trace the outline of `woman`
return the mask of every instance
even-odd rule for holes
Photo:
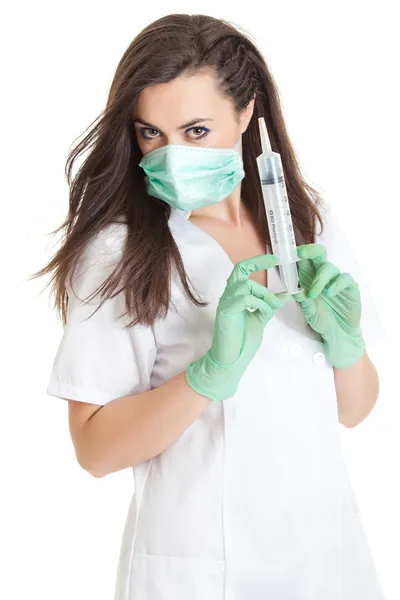
[[[53,271],[55,299],[66,327],[55,359],[47,393],[68,400],[71,433],[79,464],[96,478],[133,466],[134,492],[122,541],[115,600],[301,600],[377,600],[383,597],[344,463],[340,442],[339,423],[352,428],[371,412],[378,395],[378,375],[367,354],[367,345],[379,336],[374,307],[358,267],[331,213],[316,191],[304,181],[287,133],[275,83],[258,49],[248,37],[227,22],[202,15],[173,14],[153,22],[134,39],[118,65],[103,116],[68,158],[70,205],[62,247],[41,274]],[[265,117],[273,149],[281,154],[298,248],[300,282],[304,291],[293,296],[283,293],[270,242],[256,163],[260,150],[257,117]],[[71,168],[80,153],[91,149],[71,185]]]

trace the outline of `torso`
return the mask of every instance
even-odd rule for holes
[[[208,217],[191,216],[189,220],[194,224],[204,230],[218,242],[233,264],[245,259],[266,253],[266,247],[264,242],[254,223],[250,221],[245,222],[240,233],[229,224],[225,225],[211,221]],[[268,270],[261,270],[251,274],[250,278],[258,282],[267,287],[268,283]]]
[[[147,461],[134,465],[134,491],[122,543],[115,600],[131,600],[138,598],[149,600],[186,600],[193,597],[221,600],[228,595],[238,600],[290,599],[359,600],[382,600],[372,558],[355,504],[342,453],[333,369],[324,358],[323,339],[307,326],[299,306],[293,300],[281,308],[267,326],[261,346],[242,377],[237,392],[225,402],[213,402],[168,449]],[[264,252],[263,243],[253,229],[220,227],[207,226],[207,219],[193,221],[205,234],[197,230],[177,211],[170,220],[170,226],[191,282],[207,305],[200,308],[188,299],[177,276],[173,279],[174,310],[168,311],[167,317],[157,320],[152,330],[131,328],[132,345],[139,358],[134,383],[140,391],[158,388],[208,351],[212,342],[216,306],[233,262]],[[329,235],[318,237],[318,243],[327,244],[328,254],[335,249]],[[272,291],[278,280],[275,270],[270,269],[269,285]],[[150,349],[156,341],[156,352],[151,358]]]

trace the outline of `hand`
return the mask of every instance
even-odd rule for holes
[[[274,294],[258,282],[249,279],[250,273],[263,269],[267,269],[278,264],[278,259],[272,254],[263,254],[237,263],[227,281],[226,287],[218,303],[211,347],[204,356],[190,364],[186,373],[187,382],[197,392],[213,400],[223,400],[235,394],[239,382],[247,367],[261,345],[264,329],[279,308],[291,299],[291,295],[286,293]]]
[[[302,259],[298,262],[300,284],[305,290],[292,295],[300,303],[305,319],[312,329],[321,335],[328,360],[335,368],[345,368],[357,362],[365,353],[365,344],[360,326],[361,314],[361,301],[359,287],[350,274],[346,273],[342,274],[336,266],[327,261],[327,252],[324,246],[317,244],[310,244],[297,247],[298,256]]]

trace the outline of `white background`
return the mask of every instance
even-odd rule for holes
[[[9,600],[38,597],[42,600],[112,600],[121,537],[132,490],[130,469],[96,480],[78,466],[68,432],[67,402],[45,395],[52,362],[63,331],[51,308],[44,279],[27,282],[28,275],[42,267],[55,251],[56,238],[46,235],[60,225],[67,212],[68,192],[63,173],[65,159],[70,146],[103,108],[116,65],[134,36],[152,20],[171,12],[198,12],[228,19],[244,28],[257,40],[276,79],[290,135],[308,181],[320,191],[334,207],[369,282],[387,332],[385,343],[370,353],[381,375],[381,395],[372,413],[357,428],[342,431],[345,456],[364,523],[387,600],[400,599],[399,437],[399,300],[398,187],[399,137],[398,22],[395,16],[396,2],[297,2],[263,0],[261,13],[255,2],[239,3],[215,1],[164,2],[161,10],[152,8],[156,3],[71,1],[67,3],[33,2],[18,3],[6,9],[1,38],[3,89],[1,97],[2,177],[2,346],[3,352],[1,429],[0,433],[2,482],[0,521],[1,570],[0,597]]]

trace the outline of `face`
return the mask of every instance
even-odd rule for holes
[[[138,144],[143,155],[155,149],[168,144],[173,144],[223,148],[233,148],[246,129],[253,113],[254,98],[238,117],[235,113],[232,101],[223,97],[217,88],[217,83],[208,70],[204,70],[193,75],[183,75],[168,83],[150,85],[141,92],[134,110],[133,118]]]

